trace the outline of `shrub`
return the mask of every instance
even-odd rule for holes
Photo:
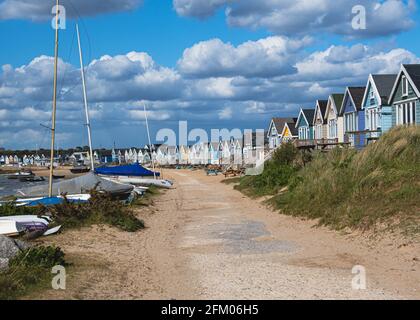
[[[290,180],[295,176],[302,164],[302,155],[292,143],[286,143],[275,151],[271,160],[265,163],[263,173],[256,176],[248,176],[241,178],[239,185],[234,187],[250,196],[256,196],[273,195],[279,192],[284,187],[288,185]]]
[[[96,224],[106,224],[117,227],[123,231],[134,232],[144,228],[144,222],[136,217],[131,208],[118,201],[114,201],[109,194],[93,191],[91,194],[91,199],[85,204],[76,204],[65,201],[62,204],[56,205],[48,209],[56,223],[68,228],[78,227]]]
[[[51,280],[51,268],[57,265],[66,266],[67,264],[65,261],[63,251],[57,247],[48,247],[40,246],[24,250],[9,262],[9,268],[0,274],[0,300],[12,300],[20,297],[30,292],[39,288],[46,288],[49,284]]]

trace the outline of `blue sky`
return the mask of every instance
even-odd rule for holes
[[[326,99],[329,93],[344,91],[346,85],[364,85],[369,73],[397,73],[400,63],[419,63],[420,49],[418,22],[420,17],[415,1],[377,0],[318,0],[318,7],[312,7],[313,1],[305,0],[290,1],[206,0],[143,1],[135,0],[111,0],[105,5],[100,2],[96,9],[79,0],[64,0],[69,17],[66,30],[60,30],[60,56],[63,64],[60,68],[60,84],[66,94],[59,102],[59,145],[66,147],[85,144],[78,60],[74,28],[75,20],[69,6],[79,8],[85,61],[88,66],[88,88],[94,132],[95,147],[111,147],[115,141],[120,147],[139,146],[146,142],[142,108],[143,101],[149,106],[153,137],[159,128],[176,128],[179,120],[188,120],[190,128],[241,128],[267,128],[270,117],[296,115],[300,106],[313,106],[316,99]],[[49,125],[52,88],[51,77],[54,33],[50,25],[51,0],[33,0],[38,8],[24,6],[30,0],[0,0],[0,37],[3,43],[0,53],[0,126],[0,145],[9,148],[48,147],[48,133],[39,124]],[[351,7],[356,4],[363,4],[368,9],[367,30],[358,32],[349,27],[352,19]]]

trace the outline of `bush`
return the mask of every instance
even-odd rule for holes
[[[51,268],[57,265],[66,266],[67,264],[65,261],[63,251],[57,247],[48,247],[40,246],[24,250],[9,262],[9,268],[4,272],[0,273],[0,300],[13,300],[39,288],[45,288],[50,284],[51,278]]]
[[[254,196],[275,195],[283,188],[288,185],[290,180],[295,176],[302,164],[302,155],[292,143],[286,143],[275,151],[271,160],[265,163],[263,173],[257,176],[248,176],[241,178],[239,185],[234,187],[250,196]]]
[[[133,212],[129,207],[118,201],[113,201],[110,195],[93,191],[91,194],[91,199],[85,204],[76,204],[65,201],[61,204],[48,208],[48,209],[56,223],[68,228],[72,228],[96,224],[106,224],[117,227],[123,231],[134,232],[144,228],[144,222],[136,217]]]
[[[26,215],[36,215],[40,214],[43,210],[42,209],[38,207],[39,208],[21,206],[17,207],[16,205],[12,203],[13,204],[8,204],[0,206],[0,216],[5,216]]]

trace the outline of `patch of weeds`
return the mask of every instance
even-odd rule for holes
[[[46,289],[50,285],[52,268],[57,265],[65,266],[69,265],[64,260],[65,255],[61,248],[49,246],[48,247],[40,246],[27,249],[22,251],[14,258],[9,261],[9,268],[5,271],[0,273],[0,300],[13,300],[23,296],[33,291],[41,289]]]
[[[60,204],[47,208],[56,224],[62,225],[66,228],[75,228],[97,224],[104,224],[116,227],[124,231],[131,232],[135,232],[144,228],[144,222],[136,217],[132,209],[129,207],[118,201],[114,201],[109,194],[92,191],[90,200],[86,203],[80,204],[69,203],[67,200]]]

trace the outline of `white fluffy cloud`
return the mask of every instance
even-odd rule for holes
[[[311,81],[319,81],[323,82],[327,81],[340,82],[344,85],[350,78],[352,82],[357,81],[363,83],[366,79],[366,74],[371,73],[380,74],[397,73],[402,63],[420,63],[420,59],[410,52],[404,49],[395,49],[385,52],[379,52],[365,45],[356,45],[352,47],[338,46],[331,46],[326,50],[313,53],[305,59],[296,65],[298,72],[294,80]]]
[[[173,3],[175,9],[178,14],[182,16],[193,16],[203,18],[213,15],[218,9],[226,4],[230,0],[174,0]]]
[[[208,1],[186,0],[174,0],[174,7],[181,16],[205,17],[214,14],[216,10],[222,7],[226,7],[226,15],[228,23],[232,26],[246,27],[254,29],[261,28],[269,30],[277,34],[290,35],[325,32],[351,36],[362,37],[377,36],[393,34],[409,29],[414,24],[411,14],[415,6],[415,0],[282,0],[226,0]],[[357,5],[361,5],[366,9],[367,17],[367,28],[363,30],[353,30],[352,21],[355,16],[352,12],[352,8]]]
[[[294,115],[299,106],[312,106],[316,99],[326,99],[331,92],[342,92],[347,85],[365,85],[369,73],[396,73],[402,63],[420,63],[420,59],[411,52],[403,49],[381,50],[366,45],[344,46],[332,46],[324,50],[306,53],[306,40],[293,41],[282,37],[271,37],[257,41],[247,42],[236,47],[217,39],[197,44],[186,50],[175,68],[159,66],[148,53],[136,52],[113,56],[104,56],[92,61],[87,68],[87,84],[93,127],[103,143],[112,142],[115,135],[137,129],[144,119],[143,102],[148,104],[149,120],[159,122],[158,127],[169,125],[172,121],[189,119],[196,127],[203,123],[217,123],[220,119],[231,120],[233,126],[260,121],[264,127],[266,118],[275,115]],[[44,137],[47,132],[37,124],[49,125],[51,108],[53,61],[51,57],[39,56],[25,66],[15,67],[5,64],[0,70],[0,136],[18,137],[17,133],[30,127]],[[60,60],[59,67],[60,80],[59,87],[58,117],[60,132],[70,145],[78,144],[83,136],[83,102],[79,67]],[[33,147],[32,141],[28,140],[27,146]],[[24,144],[21,138],[16,138],[20,143]],[[137,141],[138,137],[133,136],[133,141]],[[11,143],[11,139],[2,143]]]
[[[218,115],[220,120],[228,120],[232,118],[233,114],[233,112],[232,107],[227,107],[223,109],[218,113]]]
[[[294,40],[283,37],[269,37],[256,41],[248,41],[236,47],[229,43],[224,43],[219,39],[215,39],[201,42],[185,50],[182,57],[178,62],[178,66],[181,72],[188,76],[197,77],[206,77],[210,76],[217,77],[241,76],[248,77],[270,77],[293,73],[295,72],[294,65],[296,61],[296,55],[300,50],[311,42],[311,38],[304,38],[300,40]]]
[[[133,10],[142,4],[143,0],[77,0],[61,0],[60,3],[65,8],[67,17],[70,18],[85,16],[92,16],[104,13],[127,11]],[[55,1],[49,0],[0,0],[0,20],[13,19],[20,19],[43,20],[52,18],[52,9],[55,4]]]

